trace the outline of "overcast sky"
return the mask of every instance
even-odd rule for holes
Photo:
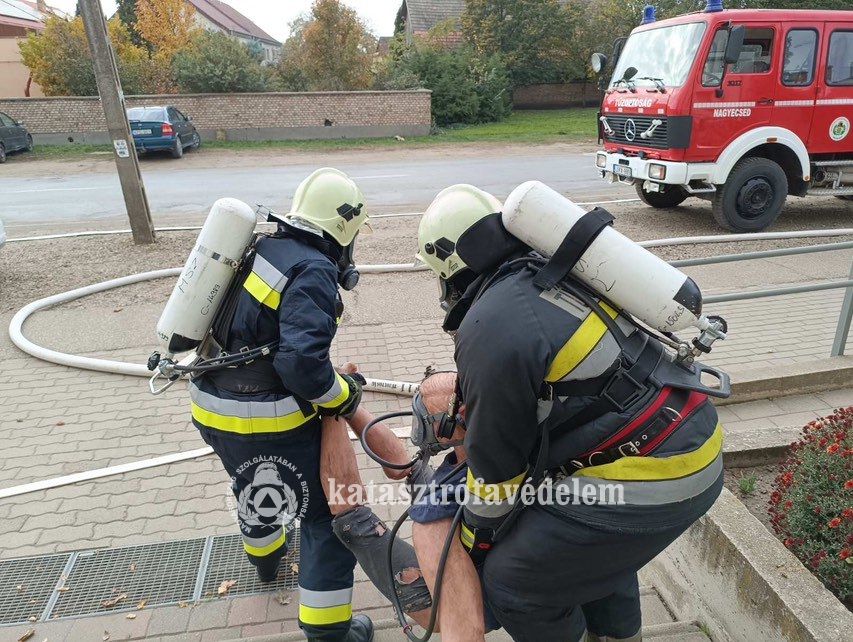
[[[288,26],[293,19],[310,8],[313,0],[223,0],[250,18],[266,31],[281,41],[288,36]],[[343,0],[346,4],[354,8],[377,36],[393,35],[395,16],[403,0]],[[73,14],[77,0],[48,0],[48,4]],[[115,0],[101,0],[106,14],[111,16],[115,9]]]

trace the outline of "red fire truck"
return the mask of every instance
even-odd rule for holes
[[[599,116],[599,138],[605,148],[595,156],[602,178],[634,185],[640,198],[653,208],[675,207],[690,196],[711,200],[716,221],[729,230],[752,232],[765,229],[777,219],[787,196],[830,195],[853,201],[853,11],[781,10],[723,10],[721,0],[709,0],[707,11],[655,22],[649,6],[643,23],[614,48],[613,74]],[[604,54],[593,54],[593,68],[600,72],[608,64]]]

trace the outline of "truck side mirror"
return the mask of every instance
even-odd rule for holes
[[[724,61],[726,65],[732,64],[736,64],[739,60],[743,48],[745,36],[745,28],[742,24],[734,27],[730,31],[724,55]]]
[[[603,72],[607,64],[607,56],[601,53],[593,53],[590,62],[591,67],[594,72],[599,75]]]

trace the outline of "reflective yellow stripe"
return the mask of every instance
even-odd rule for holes
[[[299,611],[299,621],[304,624],[317,626],[328,625],[349,621],[352,616],[352,605],[348,604],[323,608],[312,607],[300,604]]]
[[[241,434],[252,434],[281,432],[298,428],[317,416],[316,410],[307,417],[300,411],[281,417],[259,417],[245,418],[223,415],[206,410],[192,402],[192,417],[201,424],[209,428]]]
[[[262,304],[275,310],[279,307],[281,299],[281,294],[259,277],[255,272],[251,272],[242,286],[257,300]]]
[[[473,548],[474,542],[474,535],[472,531],[466,526],[463,523],[461,526],[460,538],[464,546],[468,548]]]
[[[339,384],[341,387],[341,391],[335,398],[328,402],[319,404],[321,406],[325,408],[335,408],[341,405],[349,398],[350,394],[349,383],[337,373],[335,373]]]
[[[598,344],[607,331],[607,327],[596,312],[591,312],[557,354],[551,365],[548,373],[545,378],[546,382],[552,383],[560,380],[570,373],[587,357]],[[615,318],[618,312],[606,304],[601,302],[601,306],[611,318]]]
[[[470,467],[468,471],[466,484],[469,491],[480,498],[492,501],[503,501],[514,495],[520,485],[526,477],[527,473],[526,471],[511,479],[503,482],[490,484],[480,483],[474,477]]]
[[[245,551],[249,554],[256,557],[264,557],[274,552],[283,546],[286,541],[286,536],[284,531],[282,531],[280,538],[268,545],[261,547],[252,546],[244,541],[243,544]]]
[[[659,481],[683,478],[702,470],[715,461],[721,452],[723,440],[722,426],[718,423],[712,436],[699,448],[691,452],[668,457],[636,456],[625,457],[612,463],[583,469],[582,476],[592,477],[618,481]]]

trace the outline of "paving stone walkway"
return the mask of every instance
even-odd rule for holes
[[[144,379],[77,370],[42,362],[22,355],[5,361],[0,372],[0,438],[2,445],[1,489],[53,477],[204,447],[188,418],[186,392],[182,384],[163,396],[151,397]],[[90,548],[123,546],[234,533],[235,525],[229,506],[229,480],[213,456],[205,457],[0,500],[0,560]],[[709,362],[728,369],[767,367],[827,358],[841,302],[840,290],[749,302],[721,304],[707,311],[727,316],[732,337],[716,348]],[[295,605],[280,605],[272,595],[222,599],[223,604],[145,610],[132,621],[120,615],[51,622],[49,640],[103,640],[107,630],[112,640],[165,635],[174,640],[211,640],[274,633],[295,628]],[[418,381],[427,365],[443,369],[452,366],[452,345],[436,321],[352,326],[341,329],[334,351],[336,361],[354,360],[371,377]],[[853,404],[853,387],[842,390],[727,406],[719,410],[728,431],[746,433],[773,427],[796,428],[838,406]],[[381,596],[360,577],[355,608],[370,609],[375,619],[392,617]],[[366,406],[376,414],[407,408],[407,399],[372,393],[366,395]],[[150,346],[102,353],[118,360],[145,362]],[[358,459],[366,480],[381,478],[381,472],[361,453]],[[380,507],[381,516],[390,518],[399,512],[399,507]],[[18,628],[0,629],[0,639],[10,637]]]

